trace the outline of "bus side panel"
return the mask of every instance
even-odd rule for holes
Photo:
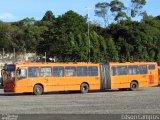
[[[124,75],[120,76],[118,75],[116,76],[112,76],[111,79],[111,89],[115,89],[124,88],[129,88],[130,84],[130,82],[128,80],[128,76]]]
[[[157,86],[159,83],[159,74],[158,76],[159,72],[159,68],[158,70],[157,65],[154,70],[148,70],[149,77],[148,75],[149,79],[148,77],[149,80],[148,81],[148,86]]]
[[[100,90],[100,84],[99,80],[100,82],[99,76],[91,77],[92,76],[88,77],[66,77],[66,79],[68,82],[65,88],[65,90],[80,90],[80,85],[83,83],[88,83],[90,91],[91,90]]]
[[[129,83],[127,88],[130,88],[130,83],[133,81],[137,81],[140,88],[141,87],[147,87],[148,85],[148,80],[147,82],[148,78],[148,75],[128,75]]]
[[[158,67],[158,84],[160,87],[160,67]]]
[[[100,69],[101,73],[100,71],[101,75],[101,88],[102,90],[107,89],[111,89],[111,80],[110,73],[110,69],[109,65],[105,64],[101,64],[100,66]]]

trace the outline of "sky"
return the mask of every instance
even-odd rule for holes
[[[33,19],[38,20],[42,19],[42,18],[46,12],[46,11],[51,10],[56,17],[60,15],[65,14],[67,11],[72,10],[83,16],[85,16],[89,11],[89,18],[94,21],[95,20],[99,18],[95,16],[94,11],[94,7],[96,3],[101,2],[110,2],[110,0],[0,0],[0,20],[4,21],[5,22],[9,22],[18,21],[23,19],[27,17],[30,18],[35,18]],[[144,8],[144,10],[146,10],[149,15],[155,16],[160,15],[160,0],[146,0],[147,2],[147,3]],[[121,1],[127,6],[129,5],[131,0],[119,0]],[[85,8],[89,8],[88,10]]]

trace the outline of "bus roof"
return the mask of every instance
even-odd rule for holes
[[[67,66],[71,65],[69,66],[74,65],[78,65],[76,66],[82,65],[80,66],[85,65],[89,65],[87,66],[94,65],[100,65],[98,63],[94,63],[80,62],[61,62],[57,63],[45,62],[26,62],[24,63],[18,63],[14,65],[19,66],[57,66],[55,65],[59,66],[62,65]]]
[[[155,62],[110,62],[109,65],[138,65],[151,64],[156,64],[157,66],[157,63]]]

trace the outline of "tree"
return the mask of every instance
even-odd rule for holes
[[[47,11],[43,17],[42,20],[43,21],[53,22],[55,20],[55,16],[53,15],[52,11]]]
[[[111,9],[110,9],[112,13],[113,13],[115,17],[114,20],[119,22],[119,21],[124,19],[127,18],[128,18],[128,17],[124,11],[126,8],[123,3],[118,0],[114,0],[110,2]]]
[[[142,15],[140,14],[144,12],[140,11],[146,3],[146,0],[131,0],[132,4],[131,9],[131,17],[135,17],[137,14]]]
[[[8,50],[10,50],[11,42],[12,44],[11,32],[12,34],[11,29],[11,25],[6,23],[1,22],[0,25],[0,48],[4,48]]]
[[[114,40],[110,37],[107,41],[107,61],[110,62],[115,62],[119,61],[118,53]]]
[[[105,27],[108,25],[109,25],[109,16],[110,18],[109,13],[110,4],[106,2],[101,2],[103,3],[97,3],[95,6],[95,15],[99,17],[102,17],[104,21]]]

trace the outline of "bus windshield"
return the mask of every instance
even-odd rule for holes
[[[12,78],[13,81],[15,77],[14,75],[15,71],[15,66],[13,65],[7,65],[6,67],[6,71],[8,75]]]
[[[7,73],[10,73],[15,71],[15,66],[13,65],[7,65],[6,69]]]

